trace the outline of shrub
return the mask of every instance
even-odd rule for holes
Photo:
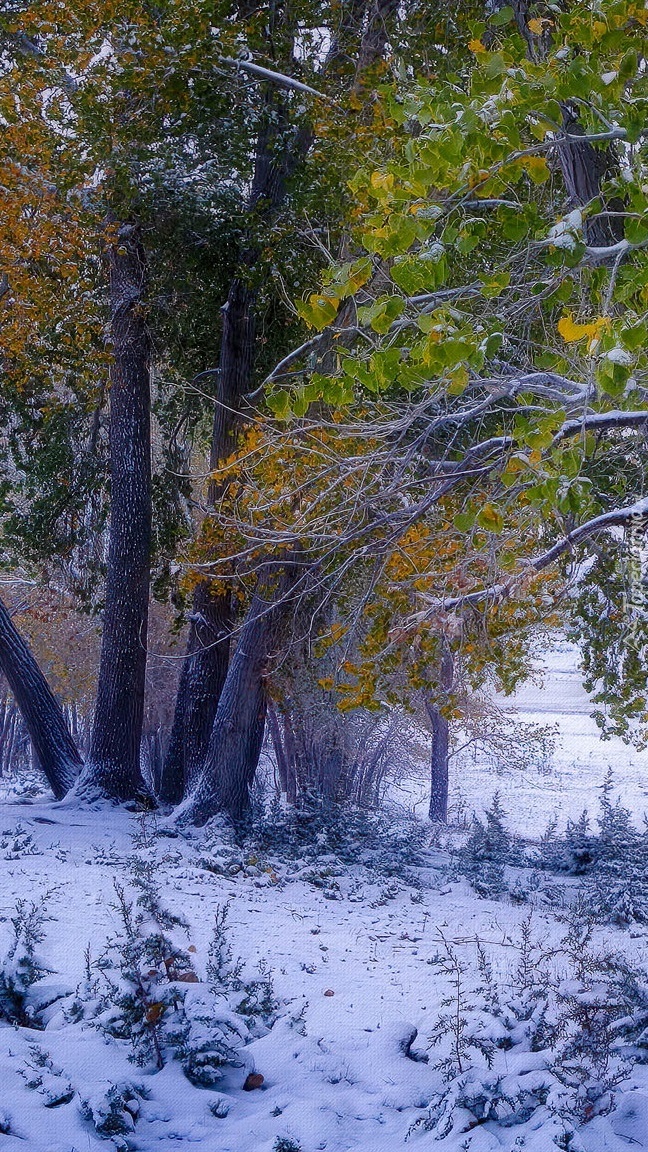
[[[469,968],[453,945],[444,940],[439,965],[449,984],[442,1013],[432,1026],[431,1044],[443,1046],[443,1056],[436,1066],[442,1071],[446,1086],[430,1100],[428,1114],[418,1123],[441,1139],[490,1121],[507,1128],[534,1119],[534,1127],[550,1128],[555,1119],[563,1133],[572,1125],[582,1125],[614,1108],[616,1088],[629,1076],[633,1062],[645,1059],[648,1030],[648,975],[616,954],[596,950],[592,944],[593,922],[581,908],[569,912],[565,933],[557,949],[549,953],[532,937],[530,917],[523,926],[517,965],[508,984],[497,985],[483,947],[477,941],[478,981],[468,979]]]
[[[619,801],[612,803],[612,777],[608,775],[602,790],[598,820],[598,833],[591,831],[587,812],[575,823],[570,822],[562,835],[557,834],[555,823],[548,828],[541,841],[535,861],[536,866],[548,871],[584,877],[584,889],[591,912],[598,921],[623,927],[635,922],[648,923],[648,828],[640,832],[633,826],[630,812]]]
[[[524,860],[519,843],[506,827],[506,815],[500,801],[499,794],[495,793],[491,806],[485,813],[483,822],[474,815],[469,837],[457,855],[457,867],[461,874],[465,875],[477,893],[484,897],[496,897],[506,891],[505,866],[522,864]]]
[[[193,968],[190,955],[175,944],[159,925],[157,900],[149,915],[128,900],[123,889],[115,883],[116,902],[113,906],[120,920],[120,931],[109,943],[97,966],[103,980],[103,991],[93,1004],[96,1024],[107,1035],[130,1042],[133,1060],[140,1065],[161,1069],[170,1058],[179,1059],[188,1079],[199,1086],[210,1087],[218,1082],[226,1065],[240,1066],[239,1050],[249,1037],[245,1023],[218,993],[227,989],[201,983]]]
[[[13,930],[13,940],[0,966],[0,1018],[13,1024],[39,1026],[38,1018],[28,1003],[29,989],[40,979],[51,972],[36,951],[45,938],[44,924],[51,919],[46,910],[52,893],[48,891],[37,901],[17,900],[15,914],[11,919]]]

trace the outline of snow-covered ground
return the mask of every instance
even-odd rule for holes
[[[592,816],[597,812],[601,786],[609,770],[613,773],[614,793],[634,815],[639,825],[648,809],[648,749],[640,752],[616,738],[601,740],[600,731],[591,715],[593,707],[584,689],[578,666],[578,650],[565,642],[545,655],[541,684],[527,683],[512,696],[496,698],[500,707],[516,712],[521,722],[557,727],[556,750],[546,773],[530,769],[522,773],[514,771],[498,773],[486,769],[482,758],[462,757],[458,766],[451,762],[450,783],[450,802],[456,805],[458,798],[468,818],[472,811],[482,812],[488,805],[495,790],[499,792],[511,826],[524,836],[537,839],[552,817],[556,817],[561,828],[570,819],[575,821],[586,808]],[[429,799],[425,782],[418,780],[403,783],[396,793],[399,801],[421,815],[426,812]]]
[[[402,1148],[459,1152],[551,1152],[558,1147],[577,1152],[615,1152],[648,1145],[648,1066],[637,1066],[620,1086],[614,1110],[594,1117],[569,1138],[560,1136],[561,1122],[547,1107],[535,1108],[526,1123],[461,1125],[443,1140],[423,1124],[443,1083],[429,1040],[451,986],[437,962],[444,938],[474,974],[477,939],[481,941],[499,984],[505,988],[520,961],[521,925],[530,915],[534,938],[553,948],[565,931],[546,900],[533,898],[522,904],[478,898],[465,880],[448,879],[445,853],[430,847],[416,887],[401,877],[381,876],[359,864],[339,867],[328,857],[304,869],[277,854],[244,856],[220,875],[204,865],[218,850],[218,833],[203,831],[180,837],[157,836],[159,818],[106,807],[92,810],[61,807],[40,796],[28,801],[7,794],[0,804],[0,962],[10,948],[17,902],[45,900],[48,916],[37,952],[50,972],[30,993],[33,1004],[52,1002],[43,1014],[44,1030],[0,1024],[0,1134],[0,1152],[95,1152],[112,1147],[109,1137],[100,1138],[89,1111],[98,1114],[112,1086],[135,1085],[132,1131],[115,1135],[116,1147],[165,1152],[184,1144],[201,1152],[386,1152]],[[216,909],[228,903],[231,945],[253,977],[259,963],[269,966],[279,1007],[273,1027],[242,1049],[241,1066],[227,1069],[219,1086],[194,1088],[173,1059],[159,1072],[132,1064],[128,1040],[108,1039],[89,1022],[66,1017],[75,990],[117,930],[114,880],[132,894],[133,861],[152,860],[163,905],[188,920],[189,930],[173,929],[178,946],[189,950],[199,981],[205,981],[208,947]],[[526,688],[513,702],[525,720],[559,723],[561,737],[550,775],[496,776],[477,762],[462,769],[461,792],[479,808],[499,789],[514,827],[529,837],[537,837],[555,810],[563,820],[587,807],[594,813],[601,781],[611,763],[626,805],[639,817],[648,794],[648,756],[630,751],[618,742],[600,743],[568,648],[554,654],[544,688]],[[596,934],[630,959],[642,960],[647,931],[638,929],[599,929]],[[516,1085],[517,1050],[497,1056]],[[262,1088],[244,1092],[245,1079],[251,1070],[264,1076]],[[428,1056],[427,1063],[406,1054],[415,1029],[411,1053]],[[58,1092],[61,1102],[52,1105],[52,1083]]]
[[[358,866],[343,868],[326,893],[308,879],[295,877],[289,864],[273,859],[272,872],[260,857],[233,875],[217,875],[205,868],[204,833],[177,839],[154,837],[155,817],[141,817],[111,809],[69,811],[38,800],[28,804],[5,802],[0,827],[13,833],[20,824],[22,841],[3,833],[0,953],[8,949],[17,899],[37,900],[48,891],[46,936],[38,950],[52,972],[36,990],[42,1002],[83,982],[86,954],[95,959],[116,929],[113,880],[129,885],[129,859],[154,856],[163,904],[187,918],[197,974],[204,980],[208,941],[216,907],[229,902],[233,952],[245,958],[251,973],[259,961],[269,964],[280,1008],[274,1028],[243,1050],[244,1067],[228,1070],[217,1091],[192,1087],[174,1061],[157,1073],[130,1064],[127,1041],[108,1041],[88,1024],[69,1023],[57,1003],[45,1013],[46,1030],[0,1026],[0,1124],[9,1130],[0,1140],[5,1152],[97,1152],[106,1146],[82,1112],[82,1100],[100,1101],[112,1085],[128,1082],[142,1088],[139,1114],[127,1147],[164,1152],[183,1144],[210,1152],[270,1152],[274,1150],[388,1152],[403,1147],[491,1152],[498,1149],[546,1152],[556,1131],[545,1113],[520,1129],[484,1125],[436,1144],[435,1133],[412,1127],[423,1118],[441,1079],[433,1064],[407,1059],[402,1046],[417,1028],[415,1047],[423,1053],[449,985],[432,962],[439,953],[439,931],[470,961],[476,936],[484,942],[497,976],[504,982],[519,960],[520,925],[530,907],[477,899],[464,881],[448,882],[437,868],[442,856],[432,850],[419,891],[395,879],[376,877]],[[638,1070],[618,1110],[587,1125],[573,1149],[617,1151],[648,1138],[648,1070]],[[30,1044],[45,1053],[74,1095],[50,1108],[42,1091],[29,1085]],[[561,934],[551,913],[539,906],[533,911],[533,931],[545,943]],[[638,952],[644,939],[612,931],[627,952]],[[242,1087],[249,1071],[263,1074],[263,1088],[246,1093]],[[209,1107],[224,1100],[227,1116],[217,1119]]]

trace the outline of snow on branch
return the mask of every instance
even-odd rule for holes
[[[231,65],[262,79],[270,81],[280,86],[305,93],[333,104],[337,103],[333,98],[285,74],[271,70],[242,58],[221,57],[219,62]]]
[[[643,428],[648,422],[648,410],[628,411],[613,410],[609,412],[583,416],[582,418],[566,421],[554,437],[553,445],[557,444],[566,438],[586,432],[606,429]]]
[[[425,615],[440,611],[449,611],[475,604],[493,604],[510,597],[516,586],[524,580],[530,572],[540,572],[549,566],[576,545],[599,532],[613,527],[622,526],[631,521],[648,517],[648,496],[630,505],[612,510],[590,519],[560,539],[549,549],[535,557],[523,562],[524,569],[505,582],[489,586],[461,596],[433,600],[428,598],[428,608]]]

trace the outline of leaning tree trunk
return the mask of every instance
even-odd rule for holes
[[[261,580],[240,633],[218,704],[205,762],[186,798],[177,811],[177,819],[182,824],[203,824],[218,812],[225,812],[234,823],[241,823],[249,807],[249,796],[263,743],[267,706],[265,674],[283,620],[290,607],[290,588],[295,586],[299,570],[295,559],[285,559],[283,563],[278,586],[273,589],[267,579]]]
[[[432,728],[431,771],[429,817],[432,821],[446,823],[448,815],[449,773],[449,723],[442,711],[443,699],[426,697],[425,705]],[[440,668],[439,685],[443,697],[448,695],[452,687],[454,672],[454,663],[451,650],[444,640]]]
[[[150,382],[150,340],[142,305],[146,275],[144,252],[134,227],[121,225],[115,245],[109,249],[112,351],[110,404],[110,455],[111,509],[105,607],[98,687],[89,759],[79,785],[80,793],[122,801],[144,795],[147,791],[140,769],[140,748],[144,705],[151,535]]]
[[[73,785],[82,763],[81,758],[68,729],[62,710],[52,693],[29,648],[16,629],[4,604],[0,600],[0,668],[8,683],[21,714],[39,763],[57,799],[61,799]]]

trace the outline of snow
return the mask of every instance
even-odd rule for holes
[[[562,641],[542,658],[542,683],[528,682],[510,697],[495,696],[498,705],[516,714],[521,722],[557,727],[556,749],[551,761],[542,771],[529,770],[525,773],[487,771],[482,760],[463,757],[456,766],[451,760],[450,779],[450,804],[467,805],[467,816],[474,810],[479,814],[488,807],[494,793],[499,792],[512,829],[524,837],[537,838],[552,817],[557,817],[559,827],[564,828],[568,820],[576,820],[586,808],[593,817],[597,810],[601,787],[609,770],[613,773],[613,798],[619,798],[633,814],[639,827],[648,808],[648,750],[639,751],[616,738],[601,740],[600,731],[591,714],[594,708],[584,689],[580,672],[578,649]],[[425,781],[419,778],[403,782],[392,794],[404,805],[417,814],[425,815],[429,801]]]
[[[359,864],[336,867],[331,857],[317,863],[334,871],[336,887],[321,888],[307,878],[310,870],[275,853],[242,860],[238,871],[217,873],[203,866],[218,851],[219,829],[172,837],[158,834],[163,822],[156,814],[135,814],[111,807],[61,808],[42,795],[29,800],[8,792],[0,805],[0,856],[5,862],[0,900],[0,957],[9,949],[17,900],[47,899],[48,920],[37,953],[50,972],[29,992],[30,1005],[43,1012],[44,1030],[0,1024],[0,1130],[0,1149],[12,1152],[98,1152],[114,1145],[98,1135],[90,1116],[102,1117],[111,1085],[133,1085],[131,1131],[115,1139],[143,1152],[165,1152],[182,1144],[201,1152],[273,1152],[278,1140],[291,1141],[304,1152],[390,1152],[402,1148],[456,1152],[552,1152],[560,1124],[542,1107],[525,1123],[505,1127],[491,1121],[463,1131],[459,1123],[443,1141],[421,1125],[443,1084],[428,1042],[449,986],[437,963],[442,933],[469,966],[474,963],[476,937],[483,941],[496,976],[506,984],[518,960],[521,924],[531,906],[478,898],[465,881],[447,879],[444,850],[430,847],[417,889],[401,878],[381,876]],[[132,859],[154,860],[163,904],[189,921],[189,937],[175,929],[181,947],[194,946],[196,971],[203,981],[215,909],[228,903],[232,950],[253,977],[259,962],[269,964],[279,1008],[275,1026],[242,1049],[242,1067],[227,1069],[216,1089],[194,1088],[173,1060],[157,1073],[131,1063],[128,1041],[108,1040],[87,1021],[71,1022],[62,1010],[84,978],[86,950],[95,959],[115,932],[114,880],[131,890]],[[490,774],[478,762],[462,770],[463,794],[483,807],[498,787],[514,826],[528,838],[538,837],[555,809],[563,821],[588,806],[593,811],[607,764],[616,767],[624,803],[640,816],[648,794],[647,754],[631,752],[617,741],[600,743],[569,645],[550,654],[543,687],[527,686],[504,705],[517,708],[525,721],[558,722],[562,738],[549,776],[510,777]],[[638,1065],[617,1092],[615,1109],[582,1125],[569,1146],[575,1152],[615,1152],[648,1142],[648,1068]],[[508,1058],[506,1084],[538,1087],[544,1074],[539,1054],[527,1053],[523,1066],[516,1050]],[[540,899],[532,906],[533,932],[546,944],[556,943],[564,929]],[[647,932],[606,929],[601,934],[629,958],[642,955]],[[249,1071],[263,1074],[263,1088],[247,1092],[242,1087]]]
[[[618,363],[624,365],[630,365],[634,362],[632,357],[628,351],[620,346],[616,346],[605,353],[605,358],[614,363]]]
[[[583,215],[580,209],[574,209],[549,229],[548,241],[555,247],[571,250],[575,248],[577,241],[582,240]]]

